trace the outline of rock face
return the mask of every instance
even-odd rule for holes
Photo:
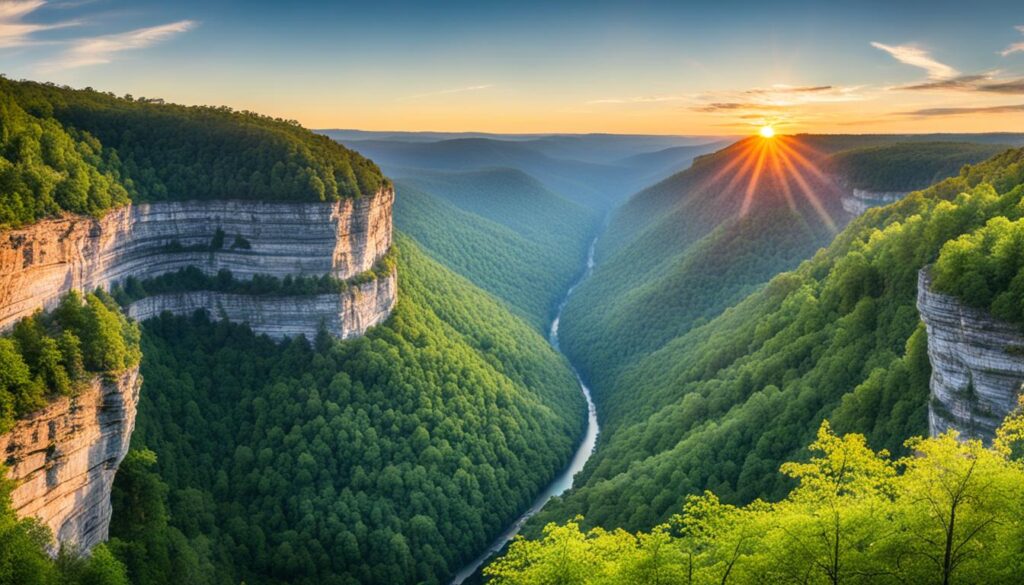
[[[845,211],[856,217],[862,214],[869,208],[887,205],[900,200],[909,193],[901,191],[883,192],[868,191],[861,189],[853,189],[850,193],[842,196],[841,201],[842,206]]]
[[[134,424],[141,379],[137,369],[130,369],[109,382],[97,378],[73,398],[63,397],[52,402],[45,408],[18,422],[14,429],[0,437],[0,452],[8,469],[7,477],[17,483],[12,495],[13,510],[21,517],[35,516],[51,529],[60,544],[86,550],[107,538],[111,514],[110,491],[117,468],[127,451]]]
[[[206,291],[194,291],[148,297],[132,303],[127,312],[130,317],[140,321],[168,312],[180,315],[188,315],[202,309],[208,310],[212,318],[222,318],[241,323],[247,323],[254,332],[268,335],[274,338],[290,337],[302,334],[312,340],[322,326],[334,336],[344,339],[360,336],[369,328],[385,320],[393,309],[397,296],[397,275],[393,270],[389,275],[360,285],[354,285],[341,294],[333,294],[298,296],[254,296]]]
[[[387,189],[369,197],[332,203],[289,203],[242,201],[196,201],[137,204],[115,210],[98,219],[74,217],[42,221],[24,229],[9,231],[0,236],[0,330],[40,308],[51,308],[69,289],[86,290],[107,286],[131,276],[144,279],[193,265],[212,275],[224,267],[243,280],[257,274],[276,276],[332,274],[343,280],[370,269],[389,249],[392,237],[393,190]]]
[[[963,305],[954,297],[932,291],[927,267],[919,273],[917,307],[927,328],[929,357],[932,368],[930,384],[929,427],[933,436],[952,428],[960,432],[962,436],[991,440],[995,430],[1015,407],[1024,381],[1024,335],[1019,327],[996,319],[985,311]]]
[[[391,247],[393,190],[389,188],[369,197],[332,203],[288,203],[241,201],[190,201],[130,205],[110,212],[101,218],[73,217],[41,221],[29,227],[0,234],[0,331],[38,310],[52,308],[68,291],[106,288],[129,277],[144,279],[194,265],[210,275],[227,268],[240,280],[259,274],[279,277],[330,274],[344,281],[372,269]],[[20,517],[35,516],[52,529],[59,545],[86,550],[107,537],[111,514],[110,491],[117,467],[126,453],[134,424],[140,381],[137,368],[109,381],[97,380],[73,398],[61,398],[22,420],[9,432],[0,436],[0,448],[15,484],[12,507]],[[301,296],[252,296],[203,291],[161,295],[141,299],[128,307],[127,314],[141,321],[167,311],[180,315],[207,309],[213,317],[248,323],[254,331],[277,338],[302,334],[312,338],[322,326],[339,338],[355,338],[388,317],[397,299],[397,274],[394,270],[333,294]]]

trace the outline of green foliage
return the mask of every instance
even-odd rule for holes
[[[824,422],[809,450],[814,454],[808,462],[783,464],[782,470],[796,485],[780,502],[770,504],[760,500],[740,508],[723,503],[711,492],[689,496],[681,514],[647,532],[632,534],[623,530],[581,529],[579,518],[564,525],[548,524],[541,540],[516,539],[505,556],[484,569],[494,585],[658,583],[662,585],[752,583],[860,584],[915,583],[1016,583],[1024,565],[1024,499],[1019,488],[1024,479],[1024,464],[1010,457],[1010,445],[1020,442],[1021,414],[1010,420],[995,447],[985,448],[978,440],[960,441],[953,432],[931,439],[912,438],[906,445],[913,454],[893,461],[887,452],[873,452],[862,435],[836,436]]]
[[[1006,149],[1006,145],[959,142],[936,142],[914,143],[899,142],[895,144],[857,148],[843,151],[832,156],[827,164],[829,171],[842,178],[849,187],[874,191],[909,191],[923,188],[948,177],[957,175],[964,165],[977,163],[987,159]]]
[[[113,375],[139,363],[140,358],[138,326],[127,319],[108,295],[98,291],[82,299],[76,292],[69,293],[55,310],[49,313],[39,312],[18,322],[12,332],[0,338],[0,433],[9,430],[18,418],[44,406],[47,399],[55,395],[71,395],[95,375]]]
[[[0,227],[18,226],[65,211],[83,214],[97,215],[109,208],[129,202],[129,194],[119,179],[117,165],[111,150],[106,149],[92,136],[63,126],[54,119],[36,117],[26,112],[6,89],[8,83],[0,79],[0,194]]]
[[[237,324],[166,316],[145,323],[142,371],[146,381],[132,443],[152,450],[157,460],[143,450],[129,456],[115,482],[112,549],[125,561],[134,583],[440,583],[478,552],[481,543],[493,538],[568,461],[583,426],[583,402],[568,366],[537,333],[488,296],[423,255],[412,241],[400,237],[400,297],[392,317],[362,339],[340,342],[324,334],[311,342],[301,338],[277,344]]]
[[[420,173],[416,177],[398,180],[395,213],[396,226],[410,236],[437,260],[504,301],[540,331],[547,327],[565,291],[576,277],[585,258],[587,244],[596,222],[593,213],[550,192],[532,178],[518,171],[499,169],[469,173]]]
[[[374,163],[325,137],[301,128],[297,123],[219,107],[189,107],[122,98],[88,89],[76,90],[32,82],[0,79],[0,192],[5,193],[0,208],[0,226],[18,226],[66,211],[96,215],[130,200],[149,201],[184,199],[268,199],[290,201],[329,201],[372,194],[388,182]]]
[[[1024,235],[1024,219],[1016,219],[1022,214],[1014,209],[1012,221],[1006,216],[993,217],[981,228],[945,244],[935,265],[933,286],[936,290],[957,296],[966,303],[973,306],[988,309],[997,317],[1017,323],[1024,323]]]
[[[782,461],[800,458],[811,431],[823,418],[831,418],[842,432],[864,432],[872,444],[902,453],[901,439],[925,431],[929,375],[925,337],[915,305],[918,270],[935,261],[943,245],[999,216],[1020,218],[1024,193],[1024,151],[1014,149],[978,166],[965,168],[961,175],[886,207],[869,210],[839,234],[833,243],[793,271],[776,276],[768,285],[705,324],[696,326],[649,353],[628,362],[597,386],[602,422],[601,447],[583,472],[581,486],[543,512],[539,520],[565,519],[584,512],[587,523],[643,530],[666,520],[690,495],[711,488],[724,502],[742,504],[760,498],[777,499],[788,493],[792,482],[771,473]],[[601,338],[627,352],[630,339]],[[572,351],[585,355],[588,349],[576,342]],[[573,331],[566,319],[565,335]]]
[[[52,542],[50,531],[34,519],[19,520],[11,508],[11,491],[14,485],[4,477],[6,470],[0,465],[0,585],[128,585],[125,569],[113,556],[105,545],[96,546],[86,558],[71,551],[62,551],[56,560],[51,559],[46,549]]]

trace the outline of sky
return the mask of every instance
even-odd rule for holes
[[[719,135],[753,132],[766,123],[785,133],[961,132],[1024,131],[1024,1],[1004,1],[710,1],[446,1],[283,2],[208,0],[0,0],[0,71],[9,78],[38,80],[190,104],[224,105],[297,120],[307,127],[379,130],[481,131],[519,133],[576,132]]]

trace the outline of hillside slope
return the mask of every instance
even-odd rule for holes
[[[584,472],[582,485],[546,510],[535,526],[547,519],[563,519],[585,512],[588,525],[650,527],[681,508],[686,495],[712,488],[725,502],[748,502],[757,497],[779,498],[791,488],[788,480],[775,473],[781,462],[799,456],[822,418],[830,418],[840,432],[865,432],[872,447],[899,451],[904,438],[925,432],[929,369],[924,330],[915,307],[917,270],[936,259],[943,244],[1000,216],[1017,217],[1024,192],[1024,150],[1011,150],[888,207],[872,209],[843,229],[832,244],[792,271],[774,277],[768,285],[707,323],[696,327],[622,368],[620,376],[600,393],[603,422],[600,448]]]
[[[145,323],[142,372],[146,378],[133,445],[156,453],[156,464],[134,466],[116,483],[112,548],[125,559],[135,583],[162,583],[181,571],[198,576],[196,582],[301,583],[438,583],[479,551],[566,462],[582,429],[582,399],[566,363],[542,338],[490,297],[425,256],[409,238],[399,238],[400,301],[391,319],[360,340],[341,342],[319,337],[312,345],[301,339],[277,345],[240,325],[167,317]],[[162,521],[139,514],[149,506],[166,509]]]

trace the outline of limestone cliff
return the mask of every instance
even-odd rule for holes
[[[16,483],[12,498],[13,509],[20,517],[35,516],[51,529],[60,544],[85,550],[106,539],[111,515],[110,491],[117,468],[127,451],[134,424],[141,379],[137,369],[131,369],[111,380],[96,379],[74,397],[60,397],[43,409],[18,422],[14,429],[0,436],[0,452],[8,469],[7,477]]]
[[[858,216],[864,213],[868,208],[887,205],[894,202],[898,201],[907,195],[910,192],[900,191],[879,192],[860,189],[852,189],[848,194],[844,194],[841,198],[841,204],[844,210],[854,216]]]
[[[132,303],[127,310],[129,316],[140,321],[168,312],[179,315],[189,315],[200,309],[207,309],[213,318],[222,318],[249,325],[254,332],[276,338],[304,335],[312,340],[322,326],[335,337],[346,339],[359,336],[369,328],[385,320],[391,313],[397,298],[397,275],[393,270],[389,275],[358,285],[353,285],[340,294],[331,294],[296,296],[253,296],[207,291],[194,291],[148,297]]]
[[[927,328],[929,357],[932,368],[930,384],[929,425],[931,435],[939,434],[951,428],[958,430],[962,435],[990,440],[999,424],[1016,405],[1024,378],[1024,335],[1019,327],[996,319],[983,310],[966,306],[954,297],[932,291],[928,269],[919,272],[917,307]]]
[[[73,216],[42,221],[28,227],[0,234],[0,331],[39,309],[52,308],[68,291],[106,288],[131,276],[142,280],[193,265],[211,275],[228,268],[236,278],[246,279],[258,274],[279,277],[330,274],[343,281],[373,269],[391,247],[393,190],[387,188],[372,196],[332,203],[293,203],[242,201],[187,201],[129,205],[96,218]],[[17,423],[16,428],[0,437],[0,447],[15,484],[13,506],[19,516],[36,516],[51,528],[59,544],[86,550],[106,538],[111,514],[110,491],[116,469],[126,452],[134,423],[140,380],[137,369],[109,381],[97,380],[73,398],[63,397]],[[248,323],[254,331],[277,338],[302,334],[314,337],[321,326],[339,338],[354,338],[387,318],[397,299],[397,275],[393,269],[368,281],[361,279],[338,293],[302,296],[257,296],[197,291],[146,297],[128,306],[128,315],[142,321],[166,311],[187,315],[199,309],[209,310],[213,317]]]
[[[370,197],[331,203],[295,203],[236,201],[196,201],[137,204],[112,211],[98,219],[75,216],[43,221],[23,229],[9,231],[0,236],[0,330],[40,308],[51,308],[69,289],[89,290],[121,281],[130,276],[143,279],[194,265],[211,275],[226,267],[240,279],[259,274],[275,276],[332,274],[343,280],[370,269],[391,246],[393,190],[386,189]]]

